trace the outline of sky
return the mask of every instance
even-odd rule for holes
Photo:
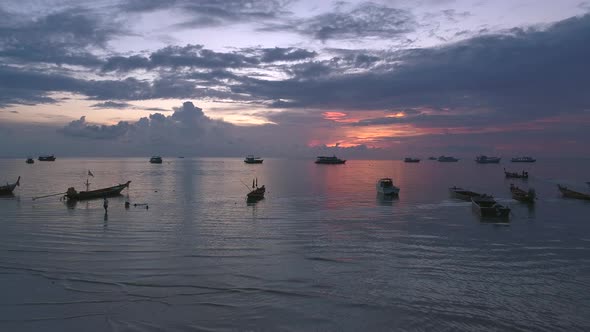
[[[332,153],[347,158],[389,159],[446,155],[469,157],[481,154],[506,156],[590,157],[590,31],[590,1],[574,0],[384,0],[380,1],[238,0],[25,0],[0,2],[0,157],[22,157],[53,153],[59,156],[241,156],[253,154],[269,157],[303,158]]]

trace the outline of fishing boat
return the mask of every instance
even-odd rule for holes
[[[441,156],[436,159],[440,162],[456,162],[460,159],[454,157],[448,156]]]
[[[40,161],[55,161],[56,159],[57,158],[53,155],[47,155],[43,156],[39,156],[38,159]]]
[[[534,203],[536,198],[536,193],[534,189],[530,189],[527,191],[521,189],[513,184],[510,185],[510,190],[512,194],[512,198],[521,202],[528,203]]]
[[[6,185],[2,186],[0,186],[0,195],[11,195],[16,187],[16,186],[20,186],[20,176],[19,176],[16,182],[12,184],[7,183]]]
[[[502,205],[495,201],[494,197],[488,196],[478,196],[472,198],[472,206],[473,210],[477,212],[481,217],[504,218],[508,218],[510,213],[510,208],[506,206]]]
[[[492,163],[496,164],[500,162],[501,158],[499,157],[490,157],[483,155],[479,155],[481,156],[477,156],[475,160],[477,163],[484,164],[492,164]]]
[[[77,192],[74,187],[70,187],[65,194],[65,197],[69,200],[84,200],[116,196],[121,194],[122,190],[129,187],[131,181],[127,181],[126,183],[106,188],[99,189],[90,191],[90,190]]]
[[[162,164],[162,157],[158,156],[153,156],[151,157],[149,162],[153,164]]]
[[[262,164],[264,160],[259,157],[254,157],[254,155],[248,155],[244,160],[245,163],[250,164]]]
[[[347,161],[346,160],[340,159],[334,155],[332,156],[318,156],[315,162],[317,164],[343,164]]]
[[[562,193],[563,197],[578,199],[586,200],[590,200],[590,194],[583,193],[572,190],[558,184],[558,188],[561,193]]]
[[[528,179],[529,175],[528,176],[528,172],[523,170],[521,173],[517,172],[512,172],[506,171],[504,168],[505,177],[508,178],[517,178]]]
[[[536,159],[533,158],[528,156],[524,156],[522,157],[515,157],[511,159],[511,162],[531,163],[536,162]]]
[[[458,199],[470,202],[473,197],[482,196],[487,196],[475,192],[464,189],[459,187],[454,186],[450,188],[449,189],[449,193],[450,192],[452,196]]]
[[[34,159],[29,157],[29,158],[26,159],[26,163],[28,164],[32,164],[34,163]]]
[[[376,185],[376,189],[378,193],[385,195],[394,196],[399,194],[400,188],[394,186],[393,182],[391,178],[382,178],[377,181]]]
[[[422,160],[418,158],[405,157],[404,162],[409,163],[418,163]]]
[[[247,201],[252,202],[254,202],[260,200],[264,198],[265,190],[265,186],[263,185],[259,188],[257,182],[257,177],[254,181],[253,179],[252,188],[252,189],[247,195]]]

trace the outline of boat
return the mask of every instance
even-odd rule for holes
[[[20,186],[20,176],[19,176],[16,182],[12,184],[7,183],[6,185],[2,186],[0,186],[0,195],[11,195],[16,187],[19,186]]]
[[[26,159],[26,163],[28,164],[32,164],[34,163],[34,159],[29,157],[29,158]]]
[[[399,194],[400,188],[397,187],[393,185],[393,182],[391,178],[382,178],[377,181],[376,186],[377,192],[384,195],[389,195],[394,196]]]
[[[505,177],[508,178],[517,178],[528,179],[529,175],[528,176],[528,172],[523,170],[521,173],[517,172],[512,172],[506,171],[504,168]]]
[[[500,162],[501,158],[499,157],[490,157],[483,155],[479,155],[481,156],[477,156],[475,161],[478,163],[483,164],[489,164],[494,163],[496,164]]]
[[[39,156],[38,159],[40,161],[55,161],[56,159],[57,158],[53,155],[47,155],[43,156]]]
[[[332,156],[318,156],[315,162],[317,164],[343,164],[347,161],[346,160],[340,159],[334,155]]]
[[[404,158],[404,162],[409,163],[418,163],[422,160],[418,158],[405,157],[407,158]]]
[[[563,197],[578,199],[586,200],[590,200],[590,194],[583,193],[579,192],[569,189],[565,186],[562,186],[558,184],[558,188],[561,193],[562,193]]]
[[[512,198],[521,202],[530,203],[534,203],[536,198],[536,193],[534,189],[530,189],[527,191],[523,190],[513,184],[510,185],[510,190],[512,194]]]
[[[482,196],[486,196],[488,195],[483,195],[475,192],[464,189],[459,187],[454,186],[450,188],[449,187],[449,191],[453,197],[466,201],[470,202],[473,197]]]
[[[70,187],[65,194],[65,197],[69,200],[84,200],[100,198],[115,196],[120,195],[122,190],[129,187],[130,181],[125,182],[127,183],[117,185],[111,187],[88,191],[83,191],[77,192],[74,187]]]
[[[245,163],[250,164],[262,164],[264,160],[259,157],[255,157],[252,155],[248,155],[244,160]]]
[[[434,157],[432,156],[427,159],[431,160],[437,160],[437,157]]]
[[[155,164],[162,164],[162,157],[158,156],[153,156],[151,157],[149,162]]]
[[[526,156],[522,156],[524,157],[515,157],[511,159],[511,162],[531,163],[536,162],[536,159]]]
[[[247,195],[247,201],[249,202],[253,202],[261,200],[264,198],[265,190],[265,186],[263,185],[260,187],[258,187],[257,180],[257,179],[252,181],[252,189]]]
[[[460,159],[454,158],[456,157],[445,156],[441,156],[436,159],[440,162],[456,162]]]
[[[481,217],[504,218],[508,218],[510,213],[510,208],[506,206],[502,205],[495,201],[494,197],[488,196],[479,196],[471,198],[473,210],[477,212]]]

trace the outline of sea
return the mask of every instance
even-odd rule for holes
[[[399,160],[349,160],[343,165],[315,165],[314,160],[265,159],[262,165],[248,165],[240,158],[164,158],[163,164],[150,164],[147,158],[59,158],[54,162],[25,163],[24,159],[0,159],[0,181],[13,183],[19,175],[21,184],[12,196],[0,198],[0,331],[590,331],[590,201],[562,198],[556,184],[590,193],[590,160],[541,159],[532,164],[503,162],[483,165],[467,159],[452,164],[422,159],[421,163],[405,163]],[[480,219],[469,203],[452,198],[448,192],[452,185],[491,195],[512,209],[509,220]],[[59,195],[33,200],[36,196],[63,193],[71,186],[84,191],[87,179],[92,190],[132,181],[119,197],[110,198],[107,214],[102,199],[68,203]],[[511,183],[524,189],[535,188],[539,200],[532,206],[512,200],[509,189]],[[390,177],[401,190],[398,198],[381,197],[376,191],[377,179]],[[245,200],[253,180],[267,188],[265,199],[251,204]],[[503,170],[529,172],[530,179],[505,179]]]

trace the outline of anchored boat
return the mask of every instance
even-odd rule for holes
[[[508,218],[510,213],[510,208],[500,204],[496,202],[494,198],[490,196],[478,196],[472,198],[472,206],[473,210],[477,212],[481,217],[504,218]]]
[[[578,199],[586,200],[590,200],[590,194],[587,194],[579,192],[569,189],[566,187],[558,184],[558,188],[561,193],[562,193],[563,197]]]
[[[254,157],[254,155],[249,155],[245,158],[244,162],[248,164],[262,164],[264,160],[259,157]]]
[[[121,194],[122,190],[129,187],[131,181],[127,181],[126,183],[106,188],[99,189],[90,191],[83,191],[77,192],[74,187],[70,187],[65,194],[65,197],[70,200],[84,200],[116,196]]]
[[[404,159],[404,162],[409,163],[418,163],[422,160],[418,158],[414,158],[408,157]]]
[[[456,162],[460,159],[454,157],[448,156],[441,156],[436,159],[440,162]]]
[[[334,155],[332,156],[318,156],[315,162],[317,164],[343,164],[347,161],[346,160],[340,159]]]
[[[521,189],[513,184],[510,185],[510,190],[512,194],[512,198],[521,202],[528,203],[534,203],[536,198],[536,193],[534,189],[530,189],[527,191]]]
[[[47,155],[43,156],[39,156],[38,159],[40,161],[55,161],[56,159],[57,158],[53,155]]]
[[[16,182],[12,184],[7,183],[6,185],[2,186],[0,186],[0,195],[11,195],[16,187],[16,186],[20,186],[20,176],[19,176]]]
[[[482,164],[492,164],[492,163],[496,164],[500,162],[501,158],[499,157],[490,157],[483,155],[481,155],[476,157],[476,162]]]
[[[522,156],[524,157],[515,157],[511,159],[511,162],[531,163],[536,162],[536,159],[526,156]]]
[[[252,189],[247,195],[247,201],[250,202],[255,202],[263,199],[264,198],[265,190],[265,186],[263,185],[259,188],[257,182],[257,177],[252,183]]]
[[[394,186],[393,182],[391,178],[383,178],[379,180],[378,180],[376,184],[376,188],[378,193],[385,195],[389,195],[394,196],[399,194],[400,188],[395,186]]]
[[[505,177],[508,178],[517,178],[528,179],[529,175],[528,172],[523,170],[521,173],[516,172],[512,172],[506,171],[504,168]]]
[[[453,186],[455,187],[448,188],[452,196],[458,199],[460,199],[466,201],[470,201],[474,197],[482,196],[483,195],[472,191],[471,191],[458,187]]]
[[[155,164],[162,164],[162,157],[158,156],[153,156],[151,157],[149,162]]]

